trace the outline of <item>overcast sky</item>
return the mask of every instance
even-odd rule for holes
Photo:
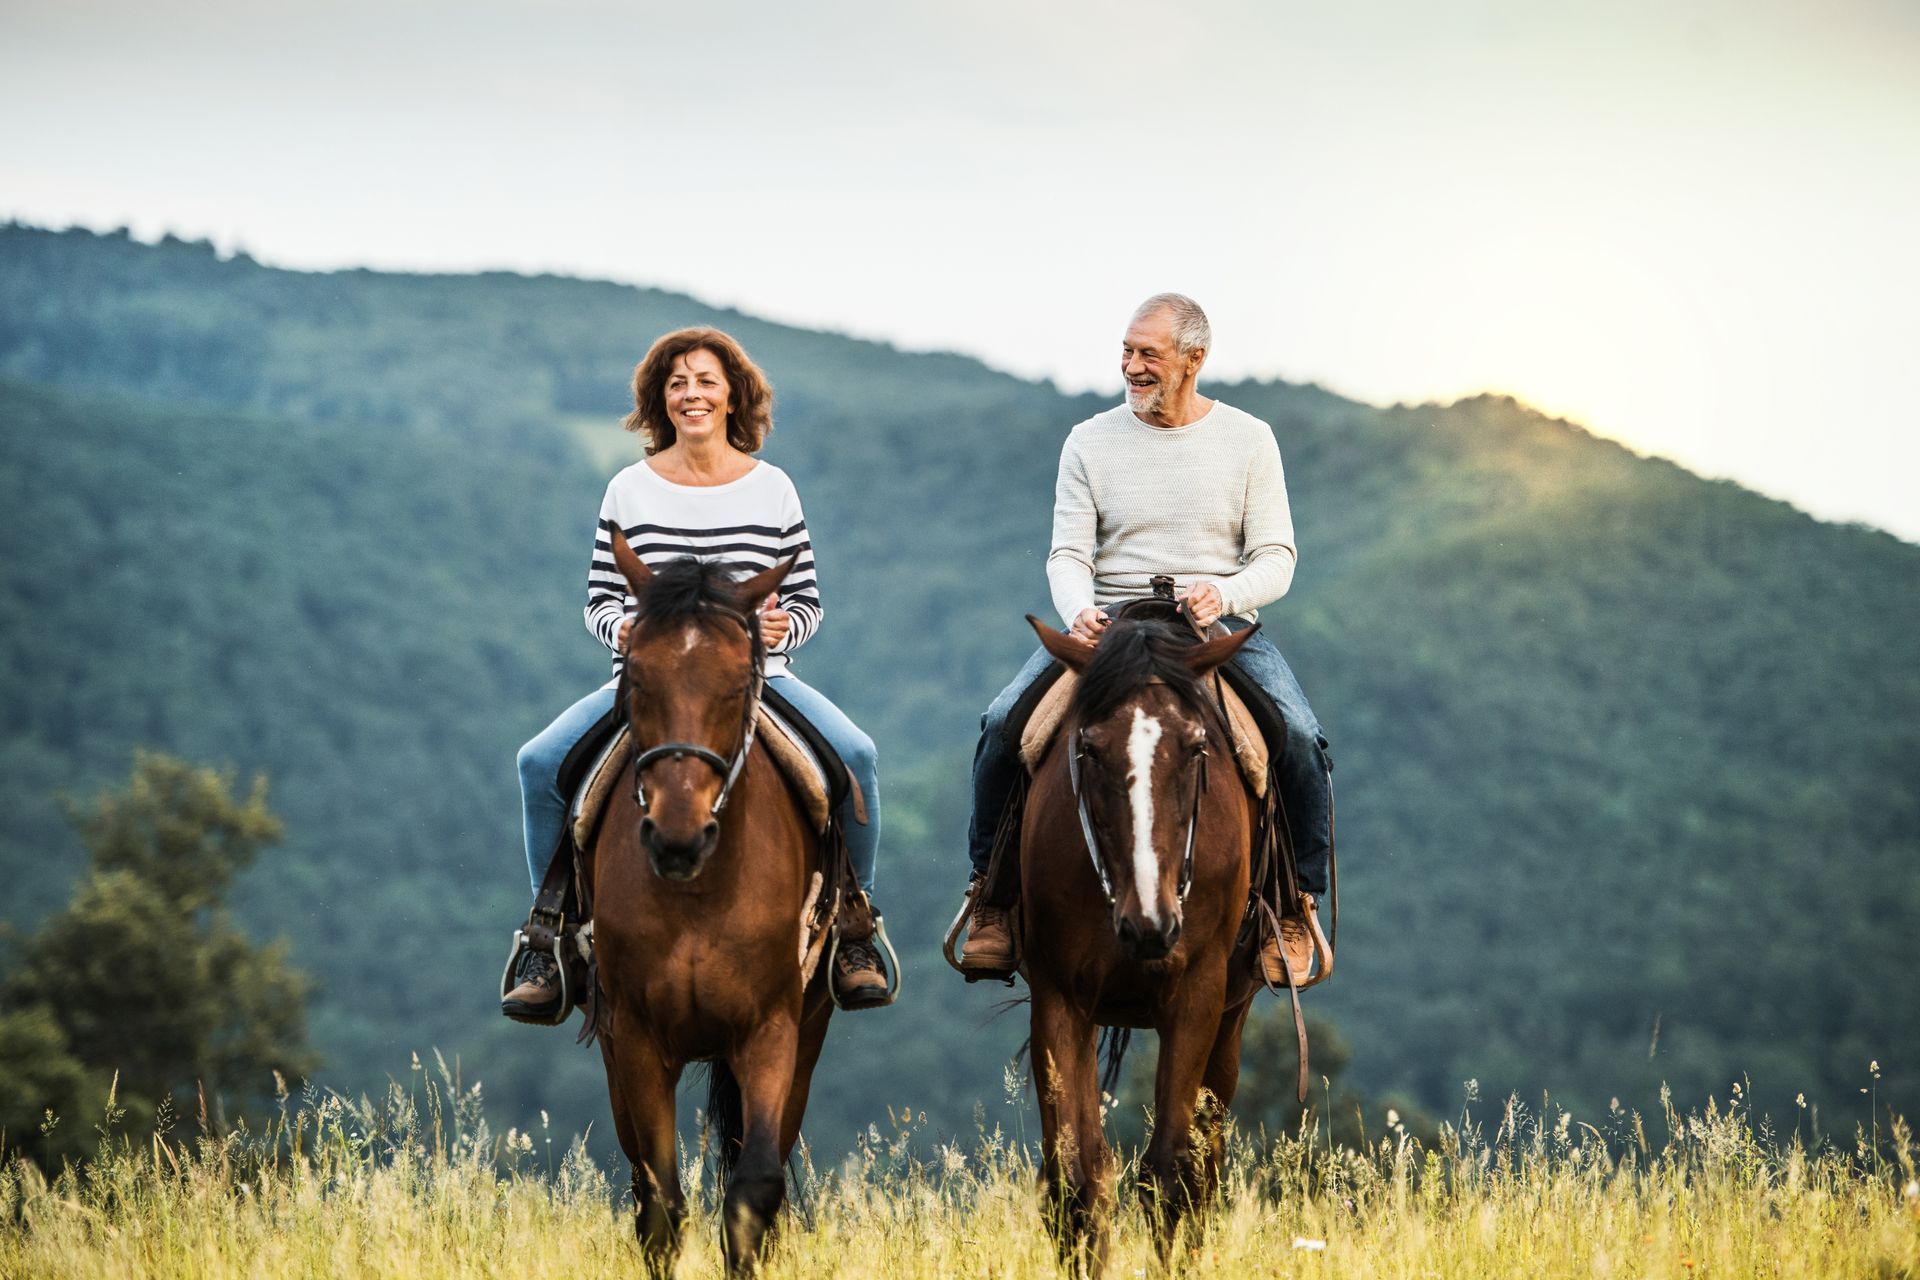
[[[1710,475],[1728,475],[1828,518],[1863,519],[1920,540],[1920,387],[1920,6],[1905,0],[1307,3],[1290,0],[888,3],[315,2],[0,0],[0,216],[204,237],[283,266],[554,270],[671,287],[778,319],[979,356],[1004,369],[1117,393],[1117,341],[1133,302],[1163,288],[1192,293],[1214,316],[1213,374],[1289,377],[1383,404],[1501,390]]]

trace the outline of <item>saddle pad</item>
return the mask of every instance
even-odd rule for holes
[[[1253,714],[1239,694],[1224,681],[1214,685],[1221,692],[1236,761],[1255,795],[1263,799],[1266,795],[1269,752]],[[1035,773],[1050,743],[1059,730],[1077,682],[1077,675],[1067,670],[1052,686],[1035,709],[1022,734],[1019,752],[1021,760],[1030,776]]]
[[[814,832],[825,832],[830,812],[826,779],[819,761],[804,743],[802,737],[764,703],[759,707],[755,747],[764,750],[799,794]],[[628,731],[624,724],[588,773],[573,803],[573,834],[576,845],[585,848],[597,820],[631,756]]]
[[[817,757],[807,746],[804,738],[768,705],[762,703],[758,710],[759,722],[757,740],[763,742],[769,754],[800,795],[809,820],[816,833],[825,833],[831,813],[828,783],[823,766]]]

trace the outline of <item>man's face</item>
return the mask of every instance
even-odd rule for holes
[[[1163,309],[1133,320],[1123,339],[1122,367],[1129,407],[1137,414],[1158,414],[1179,395],[1192,376],[1192,352],[1185,356],[1176,352],[1170,312]]]

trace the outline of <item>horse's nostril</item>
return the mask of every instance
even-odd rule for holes
[[[1165,940],[1169,949],[1177,942],[1181,934],[1182,928],[1180,921],[1176,919],[1170,922],[1165,934]]]
[[[642,840],[650,842],[657,828],[656,822],[649,816],[643,816],[639,825],[639,830]]]
[[[703,839],[707,841],[713,841],[717,836],[719,825],[717,820],[709,820],[703,829]]]

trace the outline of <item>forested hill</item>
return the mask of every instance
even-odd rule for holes
[[[738,334],[776,381],[778,426],[766,453],[795,476],[815,532],[829,617],[799,665],[880,741],[889,786],[881,899],[912,966],[904,1005],[840,1022],[817,1097],[818,1141],[831,1143],[904,1102],[962,1128],[1021,1036],[1019,1015],[976,1029],[999,993],[964,988],[933,956],[961,883],[966,766],[979,711],[1031,645],[1021,612],[1047,612],[1042,571],[1054,464],[1065,429],[1107,402],[1008,377],[960,356],[912,354],[717,310],[672,294],[567,278],[283,272],[187,243],[0,228],[0,865],[16,922],[57,904],[80,856],[52,797],[121,776],[136,743],[270,772],[291,839],[251,874],[247,914],[320,978],[313,1030],[337,1080],[375,1081],[420,1047],[459,1052],[496,1098],[582,1123],[600,1113],[597,1059],[492,1014],[490,986],[524,898],[512,751],[605,668],[578,621],[588,536],[604,478],[636,452],[617,427],[633,362],[661,330],[714,322]],[[1919,923],[1920,549],[1869,529],[1821,524],[1783,505],[1630,453],[1501,398],[1375,410],[1311,388],[1264,382],[1207,389],[1273,423],[1286,461],[1303,556],[1294,593],[1265,614],[1335,740],[1345,907],[1339,980],[1311,997],[1354,1042],[1356,1076],[1450,1108],[1469,1077],[1485,1092],[1547,1089],[1578,1108],[1651,1104],[1661,1079],[1689,1098],[1750,1075],[1764,1102],[1855,1106],[1876,1057],[1881,1101],[1920,1105],[1920,1001],[1909,947]]]

